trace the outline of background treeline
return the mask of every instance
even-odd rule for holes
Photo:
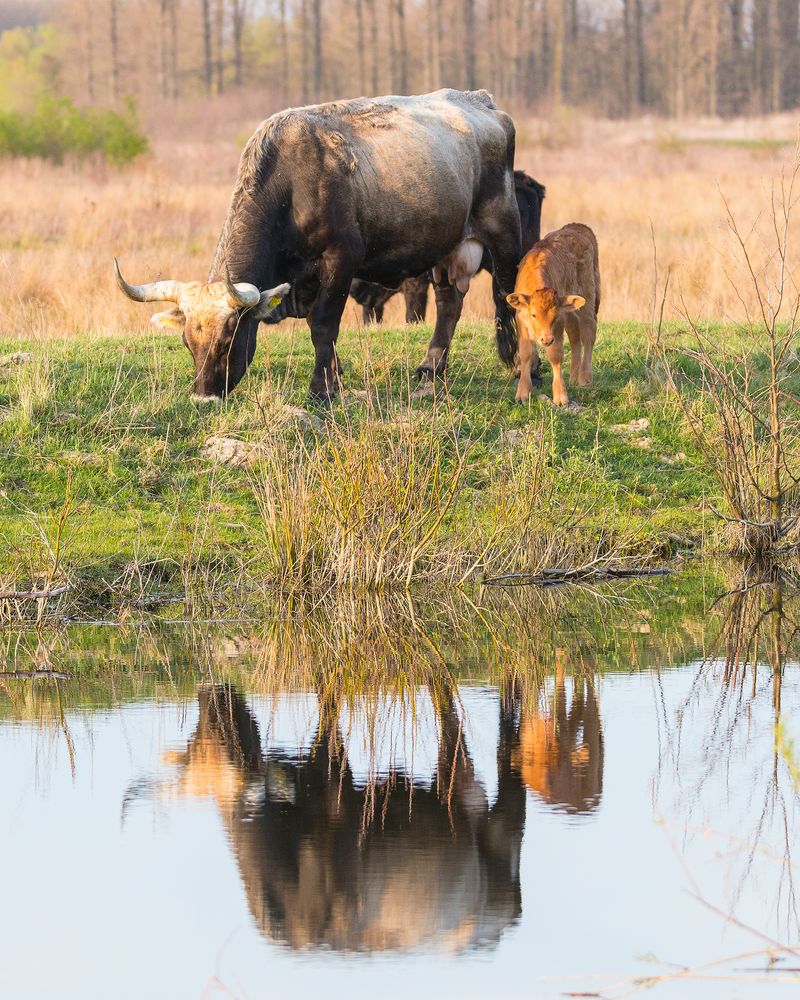
[[[33,63],[39,82],[82,103],[117,103],[130,95],[146,111],[167,100],[253,88],[273,93],[276,103],[289,104],[364,94],[420,92],[442,86],[491,89],[506,106],[537,111],[563,105],[604,116],[621,117],[647,112],[679,117],[691,114],[761,114],[800,105],[800,45],[798,41],[799,0],[295,0],[0,0],[0,71],[11,61]],[[0,72],[0,89],[30,95],[31,77]]]

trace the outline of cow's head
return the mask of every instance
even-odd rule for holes
[[[529,294],[515,292],[507,296],[507,302],[515,309],[518,323],[522,325],[529,339],[536,340],[544,347],[552,345],[556,333],[563,329],[564,314],[581,308],[585,303],[584,297],[577,295],[559,296],[553,288],[541,288]],[[563,321],[557,326],[559,318]]]
[[[170,281],[159,281],[139,286],[129,285],[122,276],[115,258],[116,277],[120,288],[129,298],[139,302],[165,301],[175,303],[172,309],[155,314],[150,321],[155,325],[181,331],[184,343],[192,354],[195,365],[194,399],[198,401],[220,400],[239,383],[254,356],[258,323],[271,317],[289,291],[291,285],[283,284],[262,292],[251,283],[233,283],[228,279],[209,283]]]

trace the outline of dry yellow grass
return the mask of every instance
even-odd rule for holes
[[[565,115],[555,121],[521,121],[517,163],[548,186],[542,221],[545,232],[570,221],[584,221],[596,230],[600,244],[603,285],[602,319],[648,320],[652,316],[654,293],[652,223],[661,270],[673,269],[666,315],[679,314],[681,296],[692,313],[701,317],[741,319],[752,304],[731,266],[723,193],[745,232],[754,226],[751,246],[758,261],[769,221],[769,189],[792,156],[798,117],[785,115],[755,121],[666,124],[648,120],[635,123],[598,122]],[[118,253],[130,279],[138,282],[162,277],[205,278],[233,184],[240,140],[256,122],[249,121],[230,131],[236,140],[155,141],[153,155],[128,171],[8,161],[0,165],[0,337],[48,337],[145,328],[148,311],[123,299],[113,283],[111,260]],[[484,318],[491,314],[490,283],[484,274],[473,284],[464,314]],[[403,312],[398,298],[387,309],[387,321],[399,322]],[[357,311],[351,302],[344,323],[357,323]]]

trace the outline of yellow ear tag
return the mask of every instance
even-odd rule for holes
[[[270,299],[268,304],[269,308],[273,308],[280,304],[283,298],[278,296],[274,296]]]

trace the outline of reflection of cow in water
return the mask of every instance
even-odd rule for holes
[[[521,773],[525,785],[546,803],[572,813],[590,812],[599,805],[602,792],[604,747],[601,721],[591,673],[575,677],[568,707],[563,654],[557,656],[556,682],[551,705],[546,710],[524,713],[519,732],[519,745],[514,755],[514,763]]]
[[[200,719],[185,752],[168,754],[167,761],[180,766],[176,783],[159,782],[159,789],[187,796],[214,795],[236,858],[253,918],[264,935],[294,948],[322,946],[339,950],[467,949],[496,942],[521,913],[519,858],[525,815],[525,784],[551,804],[561,804],[571,811],[586,811],[597,805],[602,779],[602,737],[592,685],[575,689],[569,712],[565,707],[563,668],[559,668],[554,712],[546,716],[523,714],[518,726],[518,705],[510,699],[501,706],[497,755],[498,793],[493,807],[476,777],[452,691],[438,701],[440,737],[435,777],[431,785],[410,784],[409,776],[396,770],[379,784],[359,787],[348,764],[339,727],[339,705],[320,699],[320,719],[310,753],[297,757],[271,750],[264,756],[258,726],[243,697],[227,684],[200,689]]]
[[[200,691],[200,719],[185,753],[170,755],[170,761],[181,766],[177,788],[182,795],[214,794],[230,838],[253,917],[264,935],[294,947],[323,946],[339,950],[435,949],[460,950],[495,942],[521,912],[519,857],[525,815],[525,790],[510,764],[517,730],[513,708],[501,713],[498,753],[498,796],[492,808],[476,776],[452,696],[439,712],[441,734],[435,780],[431,786],[414,785],[411,793],[389,786],[408,777],[396,772],[377,787],[357,787],[343,751],[337,706],[322,712],[311,752],[300,759],[274,753],[262,756],[258,727],[242,696],[226,685]]]

